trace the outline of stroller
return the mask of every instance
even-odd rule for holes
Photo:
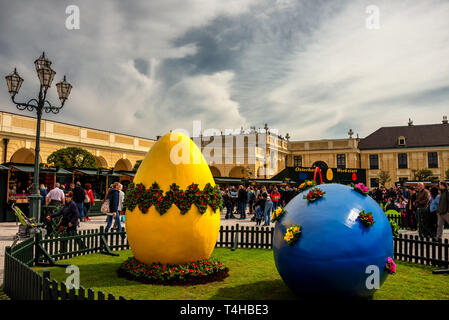
[[[13,244],[10,246],[14,246],[19,240],[27,239],[34,233],[40,233],[44,236],[46,233],[46,229],[40,224],[35,223],[34,218],[28,218],[19,207],[15,206],[14,203],[10,207],[20,223],[18,232],[14,235],[13,240]]]

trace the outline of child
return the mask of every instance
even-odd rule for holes
[[[259,194],[257,197],[257,199],[255,205],[256,212],[255,214],[256,226],[259,226],[261,223],[263,219],[264,210],[265,204],[265,200],[262,195],[263,194]]]

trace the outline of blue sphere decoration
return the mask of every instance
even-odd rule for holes
[[[351,187],[338,184],[324,184],[317,186],[325,193],[323,198],[310,202],[302,197],[312,189],[305,190],[292,199],[285,208],[286,212],[275,227],[273,242],[274,259],[279,274],[290,289],[299,295],[341,295],[363,297],[371,297],[375,290],[366,283],[376,283],[371,281],[374,274],[371,267],[366,270],[368,266],[378,266],[379,286],[385,281],[388,273],[384,271],[386,263],[388,257],[393,257],[393,237],[389,221],[382,209],[371,197],[362,195]],[[293,224],[301,224],[301,233],[299,239],[293,246],[289,246],[284,237],[286,230]],[[361,210],[372,213],[375,223],[370,227],[364,225],[359,221],[358,216]]]

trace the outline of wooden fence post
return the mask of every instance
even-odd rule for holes
[[[231,251],[235,251],[236,250],[238,245],[239,229],[239,224],[236,224],[236,228],[234,233],[233,234],[233,245],[231,249]]]

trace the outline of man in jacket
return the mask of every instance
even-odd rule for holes
[[[115,182],[112,187],[109,191],[107,197],[109,201],[109,209],[110,214],[108,214],[107,219],[107,225],[105,229],[106,232],[108,232],[111,226],[112,222],[113,218],[114,219],[118,229],[118,232],[121,232],[121,227],[120,216],[118,208],[119,208],[120,194],[118,187],[119,183]]]
[[[419,182],[417,186],[418,187],[418,191],[416,195],[415,205],[417,209],[416,214],[417,212],[418,228],[418,233],[420,237],[424,236],[425,220],[429,203],[429,197],[430,199],[429,193],[425,188],[424,183],[420,182]]]

